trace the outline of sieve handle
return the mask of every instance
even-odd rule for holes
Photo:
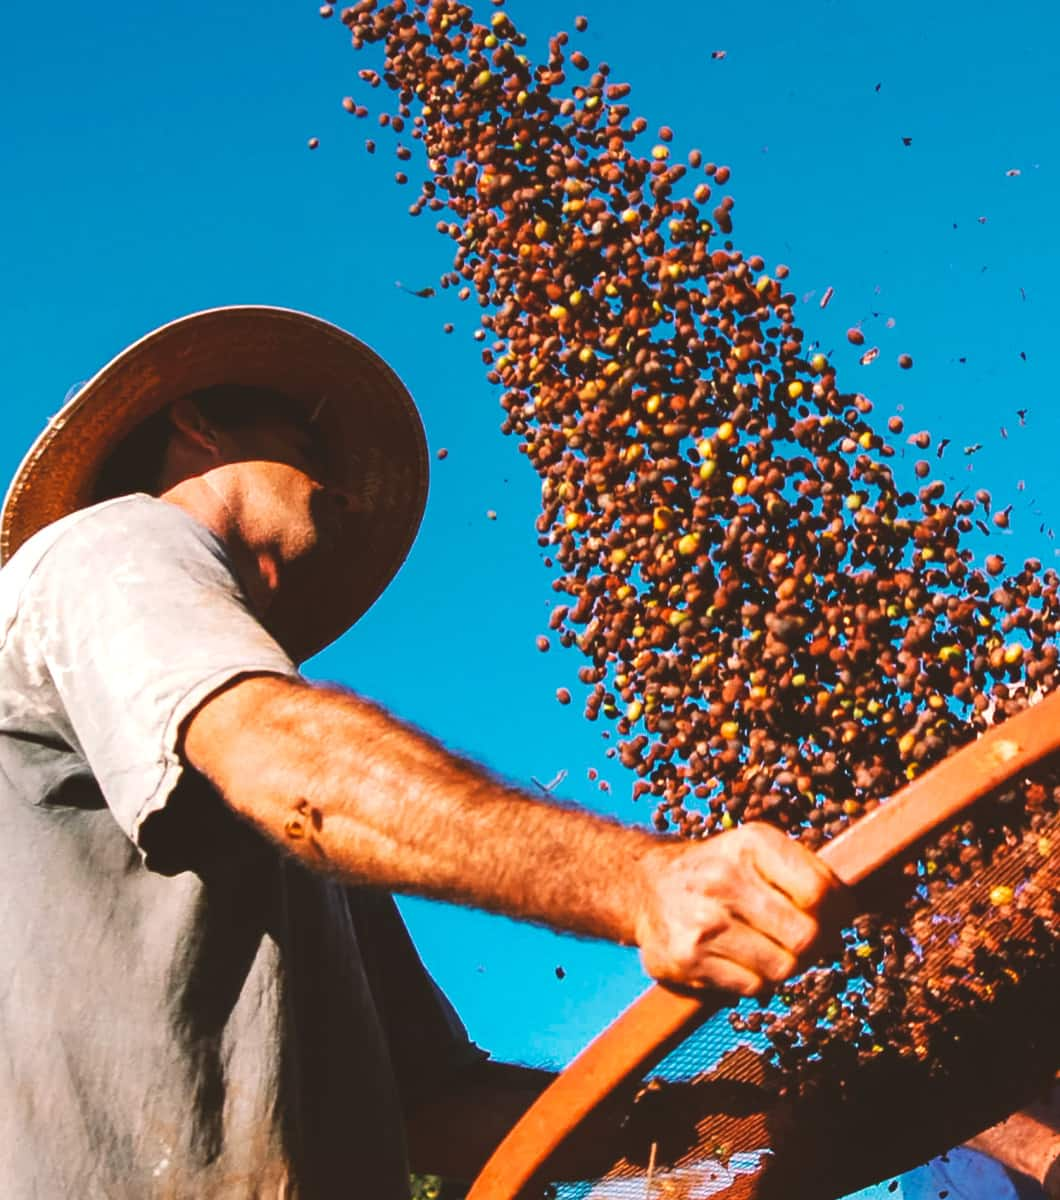
[[[515,1200],[522,1188],[546,1165],[550,1156],[599,1103],[624,1084],[640,1077],[709,1017],[732,1003],[731,995],[715,992],[682,994],[655,984],[639,997],[554,1080],[516,1124],[484,1166],[466,1200]],[[1058,692],[993,728],[928,770],[818,851],[821,857],[844,883],[854,886],[943,823],[1060,748],[1060,696]]]

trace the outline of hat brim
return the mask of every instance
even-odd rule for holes
[[[429,468],[423,425],[408,390],[380,357],[346,331],[305,313],[268,306],[235,306],[202,311],[162,326],[123,351],[89,380],[49,423],[18,469],[0,513],[0,562],[4,562],[37,531],[72,512],[94,503],[100,470],[117,444],[143,421],[182,396],[204,388],[227,384],[257,386],[284,393],[305,404],[348,473],[343,485],[357,510],[317,567],[319,577],[287,599],[282,593],[267,615],[266,625],[296,661],[303,661],[335,640],[373,604],[403,563],[417,531],[426,502]]]

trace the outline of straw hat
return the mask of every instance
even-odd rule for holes
[[[19,467],[0,512],[0,562],[5,562],[34,533],[67,514],[94,503],[99,472],[115,446],[139,424],[175,400],[199,389],[225,384],[257,386],[288,394],[314,411],[317,425],[349,469],[343,484],[360,516],[352,520],[314,587],[303,589],[298,608],[276,601],[268,615],[268,627],[298,662],[334,641],[367,610],[386,587],[406,557],[422,516],[428,484],[428,458],[422,424],[410,395],[393,371],[371,350],[337,326],[300,312],[268,306],[238,306],[201,311],[160,327],[123,351],[83,386],[50,421]]]

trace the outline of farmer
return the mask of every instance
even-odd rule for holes
[[[525,794],[349,690],[307,683],[297,665],[342,634],[380,595],[408,552],[424,505],[428,470],[421,424],[403,385],[370,350],[332,325],[286,310],[247,306],[202,312],[159,329],[111,360],[52,420],[22,464],[6,498],[0,535],[0,770],[4,839],[0,1086],[0,1195],[6,1200],[402,1197],[407,1191],[406,1141],[435,1168],[469,1176],[543,1083],[544,1075],[486,1062],[422,967],[388,893],[428,895],[639,947],[646,970],[657,979],[752,994],[791,975],[813,952],[838,885],[820,861],[776,830],[757,825],[697,844],[662,838]]]

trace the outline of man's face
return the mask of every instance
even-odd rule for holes
[[[338,473],[321,432],[300,409],[285,413],[273,413],[235,429],[217,431],[217,441],[226,464],[216,469],[225,473],[226,490],[233,490],[238,500],[238,516],[247,544],[272,550],[281,569],[300,564],[337,544],[349,515],[347,497],[336,481]]]

